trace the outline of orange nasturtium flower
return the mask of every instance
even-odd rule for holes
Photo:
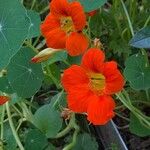
[[[9,99],[9,97],[5,96],[0,96],[0,105],[2,105],[6,103]]]
[[[69,2],[66,0],[52,0],[52,2],[50,4],[50,13],[46,18],[42,25],[41,26],[41,30],[43,35],[46,39],[47,46],[52,48],[59,49],[67,49],[69,55],[74,56],[82,54],[88,47],[88,39],[82,32],[86,24],[86,16],[84,12],[83,8],[80,3],[75,1],[73,2]]]
[[[69,109],[75,112],[80,113],[86,113],[88,117],[87,118],[89,121],[95,125],[102,125],[106,123],[114,116],[114,112],[113,111],[115,107],[115,103],[113,99],[110,95],[111,95],[122,90],[122,89],[124,85],[124,79],[120,72],[117,68],[117,63],[114,61],[104,62],[105,58],[104,52],[100,50],[95,48],[91,48],[83,55],[81,66],[75,65],[73,65],[69,68],[65,70],[63,75],[62,78],[62,84],[68,95],[67,96],[68,105]]]

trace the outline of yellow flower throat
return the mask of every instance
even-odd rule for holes
[[[62,31],[63,30],[64,31],[68,34],[74,31],[75,31],[74,25],[71,17],[62,17],[60,21]]]
[[[91,90],[99,94],[101,94],[102,91],[105,87],[105,78],[102,74],[98,73],[90,73],[89,78],[90,76],[90,84],[89,82]]]

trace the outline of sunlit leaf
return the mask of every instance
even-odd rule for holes
[[[135,36],[131,39],[130,44],[132,46],[138,48],[150,48],[150,27],[146,27],[142,29],[134,35]]]

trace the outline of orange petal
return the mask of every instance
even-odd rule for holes
[[[88,87],[89,86],[79,85],[81,86],[76,86],[70,91],[69,92],[67,98],[68,108],[74,112],[79,113],[85,113],[87,112],[88,104],[89,106],[89,101],[91,100],[90,98],[92,94]]]
[[[9,97],[5,96],[0,96],[0,105],[2,105],[6,103],[9,99]]]
[[[88,111],[87,109],[88,116],[88,120],[95,125],[103,125],[107,123],[113,116],[114,118],[114,113],[113,111],[115,107],[115,103],[113,99],[109,96],[103,96],[97,97],[99,96],[93,96],[93,97],[90,102],[88,106]]]
[[[54,15],[59,17],[64,16],[68,16],[69,6],[69,2],[66,0],[52,0],[52,2],[50,4],[50,10],[53,15],[54,13]]]
[[[67,37],[66,44],[66,48],[68,51],[69,55],[74,56],[80,55],[81,54],[86,50],[87,50],[89,42],[88,44],[88,40],[86,36],[85,37],[82,33],[78,33],[74,32],[73,33],[72,32],[68,38]]]
[[[86,16],[83,9],[82,5],[78,2],[74,2],[70,3],[70,8],[68,13],[70,17],[71,16],[76,30],[81,30],[85,27],[86,23]]]
[[[59,28],[60,28],[60,20],[55,16],[51,14],[49,14],[41,25],[40,28],[41,26],[41,31],[45,38],[47,38],[48,33],[53,30]]]
[[[104,66],[103,71],[103,75],[105,76],[106,80],[106,84],[105,93],[110,95],[111,94],[117,93],[118,92],[122,90],[125,83],[125,81],[122,75],[118,69],[117,68],[117,63],[115,61],[112,61],[104,63],[103,68]]]
[[[104,52],[101,50],[94,48],[90,48],[84,55],[82,58],[82,61],[81,66],[85,68],[85,69],[93,72],[98,72],[98,74],[101,70],[102,65],[105,58]]]
[[[48,34],[46,38],[46,42],[48,47],[56,49],[65,49],[66,40],[67,36],[66,38],[66,33],[59,28],[55,29],[48,33]]]
[[[88,85],[89,79],[87,76],[85,71],[81,67],[76,65],[72,65],[71,67],[65,70],[63,75],[62,78],[62,84],[65,89],[67,92],[73,89],[77,89],[78,92],[78,89],[77,88],[81,86],[82,88],[82,86],[84,87]]]

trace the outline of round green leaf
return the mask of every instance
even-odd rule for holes
[[[132,46],[138,48],[150,48],[150,27],[146,27],[142,29],[134,35],[135,36],[131,39],[130,44]]]
[[[25,150],[43,150],[48,144],[48,142],[46,136],[38,130],[36,129],[32,129],[34,130],[30,130],[27,134],[25,138]]]
[[[74,148],[72,149],[75,150],[98,150],[98,143],[97,143],[95,138],[91,137],[89,134],[86,133],[78,135],[76,144]]]
[[[12,131],[8,122],[7,122],[5,123],[4,124],[4,136],[5,142],[6,144],[4,149],[7,150],[16,150],[17,148],[17,144],[12,132]]]
[[[62,120],[60,116],[60,113],[53,108],[49,105],[45,105],[43,106],[37,110],[33,118],[34,121],[34,125],[40,129],[48,138],[52,138],[52,137],[56,136],[56,135],[61,128],[62,124]]]
[[[107,0],[79,0],[79,1],[83,6],[85,11],[88,12],[95,10],[99,8],[107,2]]]
[[[131,132],[132,133],[137,135],[141,137],[149,136],[150,134],[150,128],[145,127],[139,120],[136,116],[131,113],[130,116],[130,121],[129,128]]]
[[[42,69],[40,64],[34,64],[30,61],[31,59],[35,54],[30,48],[24,47],[12,58],[9,65],[8,66],[8,79],[10,84],[13,89],[15,93],[16,92],[18,96],[25,98],[31,97],[33,95],[38,91],[42,84],[43,76],[43,74]]]
[[[41,22],[40,17],[38,13],[32,10],[28,10],[27,12],[28,16],[29,17],[31,22],[30,23],[30,27],[28,35],[28,38],[31,38],[36,37],[40,35],[40,26]]]
[[[11,93],[13,93],[13,90],[6,76],[2,77],[0,77],[0,91],[10,94]]]
[[[26,11],[22,4],[21,4],[19,0],[0,0],[0,69],[1,69],[7,66],[12,56],[17,53],[26,37],[27,37],[29,28],[30,21],[26,13]]]
[[[125,65],[126,66],[124,72],[124,74],[126,78],[130,83],[131,87],[137,90],[143,90],[141,89],[145,90],[149,88],[150,88],[150,67],[147,67],[144,56],[141,54],[136,54],[131,56],[126,60]]]

